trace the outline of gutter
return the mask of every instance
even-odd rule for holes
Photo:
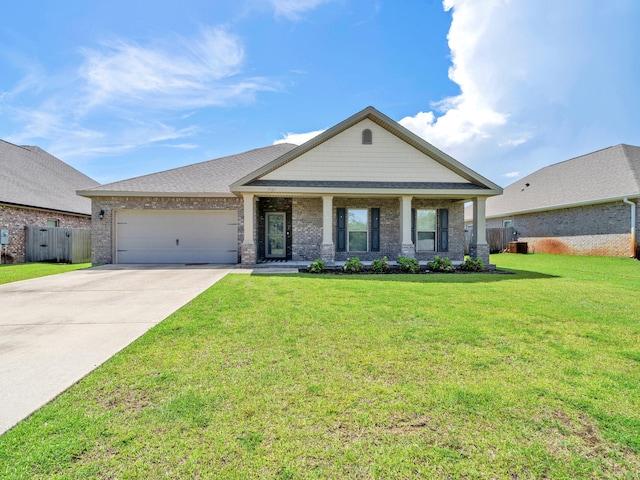
[[[636,241],[635,237],[636,229],[636,204],[628,199],[628,197],[625,197],[621,200],[625,203],[631,205],[631,243],[632,251],[631,258],[636,258]]]

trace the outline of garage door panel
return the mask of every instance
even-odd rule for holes
[[[232,210],[195,212],[183,211],[137,211],[123,210],[116,213],[117,263],[238,263],[237,241],[237,212]]]

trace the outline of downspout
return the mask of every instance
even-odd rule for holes
[[[625,203],[631,205],[631,241],[632,251],[631,258],[635,258],[636,254],[636,241],[635,237],[636,227],[636,204],[633,202],[628,200],[628,197],[625,197],[621,200]]]

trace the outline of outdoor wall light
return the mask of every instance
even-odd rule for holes
[[[99,219],[103,219],[104,217],[105,212],[104,210],[100,210],[99,215]]]

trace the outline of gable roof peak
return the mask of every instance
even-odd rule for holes
[[[368,106],[285,154],[237,181],[231,186],[231,190],[236,190],[249,183],[257,180],[269,173],[279,168],[357,124],[365,119],[369,119],[378,125],[424,154],[472,183],[477,184],[496,192],[502,192],[502,188],[442,151],[372,106]]]

